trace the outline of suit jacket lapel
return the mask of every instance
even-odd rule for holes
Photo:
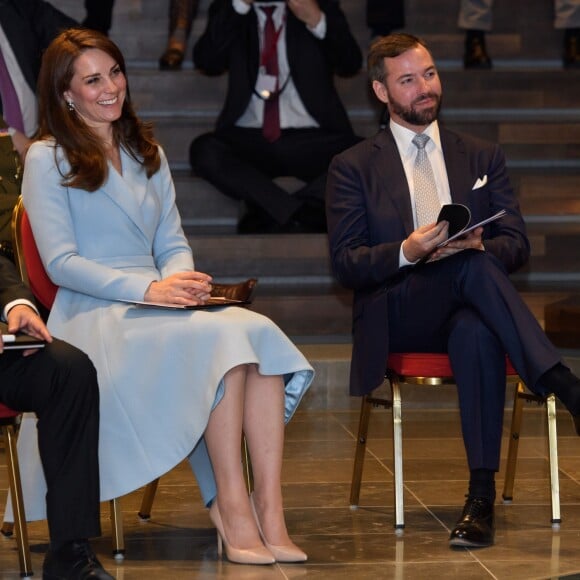
[[[413,211],[411,203],[410,191],[399,152],[395,141],[389,128],[387,128],[376,135],[374,142],[374,146],[380,151],[378,159],[377,168],[381,182],[385,184],[384,190],[388,192],[391,202],[397,211],[402,222],[407,235],[411,234],[414,229]]]
[[[441,141],[446,169],[447,171],[452,202],[457,203],[468,204],[468,194],[473,186],[471,174],[469,170],[469,160],[464,143],[458,135],[450,133],[442,128],[440,128]]]

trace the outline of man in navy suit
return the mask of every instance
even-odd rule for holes
[[[409,34],[393,34],[373,42],[368,57],[368,69],[375,95],[389,109],[390,121],[386,129],[337,156],[329,168],[327,188],[327,210],[331,259],[336,276],[344,286],[354,289],[351,395],[366,395],[383,382],[388,352],[448,352],[456,380],[463,434],[470,473],[468,500],[450,539],[451,546],[480,547],[491,545],[494,539],[495,472],[498,471],[505,395],[505,353],[529,388],[541,396],[553,391],[568,408],[580,435],[580,381],[562,364],[560,354],[551,344],[509,280],[508,274],[523,265],[529,257],[529,244],[519,207],[507,175],[504,156],[499,146],[447,130],[437,123],[442,93],[439,76],[429,50],[421,40]],[[416,206],[421,201],[422,177],[413,171],[419,148],[413,143],[416,135],[428,135],[426,149],[438,204],[459,203],[469,206],[474,224],[504,208],[506,216],[441,247],[437,247],[448,238],[448,222],[418,221]]]
[[[207,28],[194,47],[194,65],[205,74],[218,75],[228,70],[229,78],[226,100],[217,122],[216,131],[202,135],[193,141],[190,148],[190,161],[195,172],[232,198],[245,201],[250,210],[238,225],[239,233],[260,233],[306,231],[325,231],[324,194],[327,167],[333,155],[358,142],[333,83],[334,74],[351,77],[361,69],[362,55],[337,0],[215,0],[210,4]],[[276,103],[279,108],[279,134],[273,137],[265,135],[265,110]],[[295,176],[306,184],[292,196],[272,180],[280,176]],[[272,8],[274,46],[266,47],[267,11]],[[277,74],[267,67],[273,54],[277,56]]]
[[[30,291],[21,283],[14,266],[8,259],[0,255],[0,319],[7,322],[10,334],[21,331],[48,342],[45,347],[36,351],[4,350],[4,340],[0,337],[0,401],[15,410],[36,412],[38,419],[39,447],[48,490],[46,498],[50,541],[50,548],[43,565],[43,579],[48,580],[67,578],[74,580],[109,580],[113,578],[105,571],[93,553],[87,539],[100,534],[98,448],[99,420],[99,395],[96,372],[91,362],[85,354],[67,343],[52,338],[37,311]]]

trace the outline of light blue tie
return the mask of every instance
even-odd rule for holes
[[[418,149],[413,170],[415,208],[418,227],[436,222],[441,206],[438,195],[433,171],[425,149],[426,145],[430,138],[424,134],[416,134],[412,141]]]

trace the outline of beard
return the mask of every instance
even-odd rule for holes
[[[430,92],[421,95],[416,99],[407,107],[394,99],[390,93],[388,93],[390,108],[392,112],[400,117],[409,124],[419,126],[424,126],[428,125],[437,119],[441,108],[442,100],[442,95]],[[416,104],[427,97],[435,99],[436,103],[433,107],[419,111],[415,108]]]

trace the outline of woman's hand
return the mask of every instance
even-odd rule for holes
[[[211,285],[212,277],[205,273],[193,271],[187,271],[174,274],[159,281],[155,281],[151,283],[146,292],[144,298],[145,302],[155,302],[165,304],[188,305],[197,305],[205,303],[210,296],[212,287]]]

